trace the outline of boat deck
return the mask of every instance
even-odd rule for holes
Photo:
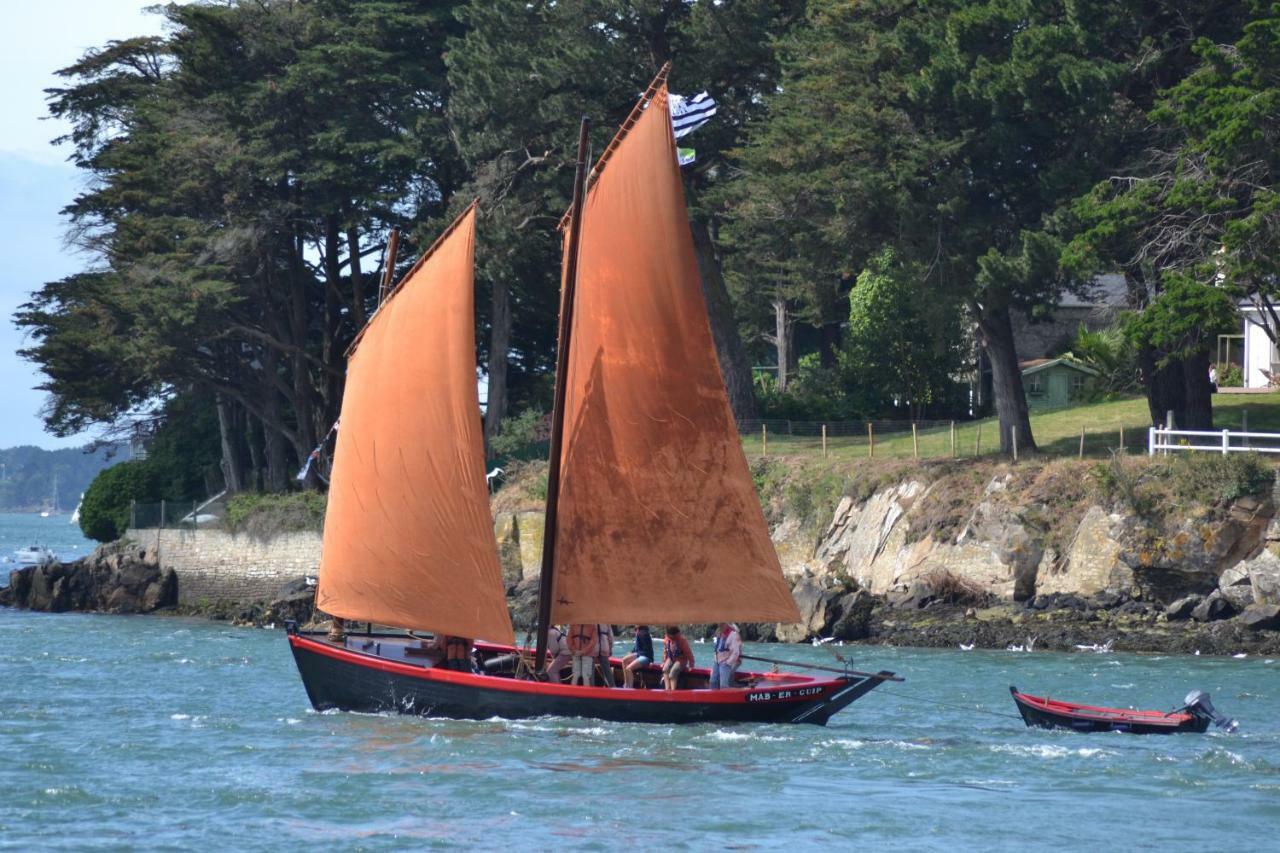
[[[423,640],[403,635],[374,633],[349,634],[341,645],[345,649],[399,663],[428,668],[440,666],[443,656],[439,651],[425,647]],[[480,641],[475,644],[475,656],[487,675],[516,678],[519,657],[531,662],[534,650]],[[785,672],[739,672],[735,673],[735,688],[804,686],[820,681],[817,677]],[[708,689],[710,671],[704,667],[696,667],[681,676],[680,689]],[[650,664],[638,673],[637,686],[643,689],[661,689],[661,665]],[[610,658],[615,684],[622,685],[621,658],[614,656]],[[323,634],[315,634],[311,639],[325,639]],[[596,684],[602,685],[600,675],[597,671]]]

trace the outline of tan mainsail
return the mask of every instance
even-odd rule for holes
[[[350,358],[324,533],[316,606],[332,615],[465,637],[514,642],[488,504],[476,379],[473,269],[476,211],[469,209],[414,269],[370,321]]]
[[[667,90],[663,85],[617,147],[589,193],[584,208],[567,392],[562,482],[556,540],[552,619],[557,622],[682,623],[717,621],[798,621],[799,613],[782,575],[748,469],[719,370],[700,285],[668,111]]]

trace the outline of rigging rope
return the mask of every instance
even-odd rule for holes
[[[1020,715],[988,710],[980,708],[949,703],[934,699],[902,693],[901,691],[881,687],[879,692],[886,693],[912,700],[965,711],[981,713],[999,717],[1021,719]]]

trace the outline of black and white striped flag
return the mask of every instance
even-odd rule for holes
[[[670,97],[670,112],[675,139],[680,139],[705,124],[717,111],[716,101],[705,91],[690,98],[672,93]]]

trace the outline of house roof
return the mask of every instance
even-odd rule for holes
[[[1117,274],[1105,274],[1096,277],[1087,285],[1078,292],[1066,292],[1061,295],[1056,307],[1068,308],[1073,307],[1103,307],[1122,308],[1127,306],[1128,291],[1124,276]]]
[[[1057,358],[1042,358],[1019,362],[1019,368],[1023,376],[1038,372],[1054,366],[1059,365],[1093,376],[1099,375],[1098,371],[1081,363],[1065,357]]]

